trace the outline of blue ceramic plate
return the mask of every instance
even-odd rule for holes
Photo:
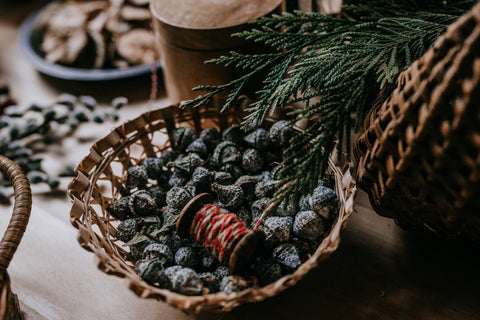
[[[30,16],[23,24],[20,30],[20,48],[34,67],[35,69],[44,74],[57,78],[69,80],[86,81],[102,81],[129,78],[150,73],[152,69],[152,65],[144,65],[134,66],[123,69],[118,69],[114,68],[108,69],[83,69],[68,67],[57,64],[47,63],[38,50],[41,40],[42,35],[40,31],[35,30],[35,21],[41,11],[39,11]],[[156,62],[156,68],[159,69],[161,67],[160,62]]]

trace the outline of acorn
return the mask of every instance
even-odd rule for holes
[[[241,187],[236,185],[228,185],[224,186],[217,183],[213,183],[211,187],[213,191],[217,194],[218,198],[223,205],[230,210],[233,210],[240,206],[243,203],[244,197],[243,191]]]

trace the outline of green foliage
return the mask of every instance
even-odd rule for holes
[[[446,31],[446,27],[477,2],[472,0],[461,1],[415,0],[366,0],[344,5],[341,19],[314,13],[294,12],[255,20],[255,28],[235,35],[268,45],[272,48],[271,53],[261,54],[243,54],[235,52],[208,63],[218,63],[243,69],[245,75],[229,83],[218,86],[201,86],[195,89],[209,92],[203,96],[185,103],[183,107],[198,107],[220,92],[230,92],[227,101],[222,110],[229,108],[253,75],[266,74],[262,86],[257,93],[259,97],[248,109],[249,113],[242,124],[259,123],[273,110],[294,102],[303,102],[306,106],[303,110],[290,113],[293,122],[306,118],[313,118],[317,120],[309,129],[293,139],[284,153],[281,185],[291,182],[275,194],[274,202],[279,203],[285,198],[303,192],[310,192],[318,183],[327,167],[329,156],[337,144],[340,152],[349,151],[349,135],[352,128],[358,129],[379,93],[391,94],[399,73],[409,67],[412,62],[422,56],[437,38]]]

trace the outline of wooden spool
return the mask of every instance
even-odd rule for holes
[[[228,267],[231,274],[239,274],[246,270],[260,254],[263,249],[263,244],[265,240],[265,233],[261,230],[250,230],[243,236],[236,243],[228,262]],[[178,235],[183,238],[188,238],[190,235],[190,229],[196,214],[204,205],[213,203],[214,197],[206,192],[198,195],[191,199],[181,212],[177,221],[176,227]]]
[[[205,64],[205,61],[229,55],[230,51],[258,53],[266,50],[264,46],[238,37],[231,37],[232,34],[253,28],[247,23],[256,19],[274,12],[280,13],[281,0],[240,0],[221,2],[213,0],[152,0],[150,5],[153,18],[154,28],[161,54],[162,66],[167,94],[172,101],[182,101],[192,99],[202,93],[197,91],[192,91],[192,88],[202,85],[221,85],[241,76],[243,70],[216,64]],[[260,86],[260,82],[256,83],[250,83],[244,93],[252,96]]]

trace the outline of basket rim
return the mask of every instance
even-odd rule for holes
[[[198,313],[202,310],[217,312],[230,311],[242,303],[258,302],[275,295],[294,285],[321,261],[325,259],[338,248],[340,240],[340,232],[345,226],[347,220],[353,212],[354,199],[357,190],[355,181],[350,172],[350,164],[343,169],[335,165],[333,154],[329,160],[329,168],[335,176],[335,191],[339,199],[338,214],[329,232],[322,241],[313,254],[292,273],[286,275],[274,282],[262,287],[251,287],[239,292],[228,294],[224,292],[220,292],[199,296],[188,296],[147,284],[126,263],[122,263],[110,257],[103,246],[105,239],[95,239],[96,235],[92,235],[91,224],[86,217],[89,202],[94,191],[95,184],[89,182],[96,182],[102,170],[97,166],[104,167],[114,159],[115,151],[120,152],[119,148],[123,148],[128,144],[132,144],[143,136],[146,132],[134,132],[135,123],[144,123],[151,119],[151,113],[166,115],[173,113],[182,113],[178,107],[178,103],[167,107],[144,113],[134,119],[127,121],[114,129],[106,136],[100,139],[91,147],[90,152],[80,163],[75,170],[75,177],[68,186],[68,193],[73,203],[70,215],[71,224],[78,230],[77,242],[85,249],[94,253],[98,268],[106,273],[126,278],[127,286],[138,296],[142,298],[153,298],[161,300],[181,309]],[[123,143],[118,144],[113,148],[106,142],[111,141],[113,137],[132,134]],[[160,122],[152,125],[153,132],[163,125],[168,126],[165,122]],[[109,161],[101,161],[102,153],[106,153]],[[96,164],[92,164],[92,156],[100,161]],[[184,124],[180,120],[177,124]],[[77,192],[83,188],[84,192]]]

